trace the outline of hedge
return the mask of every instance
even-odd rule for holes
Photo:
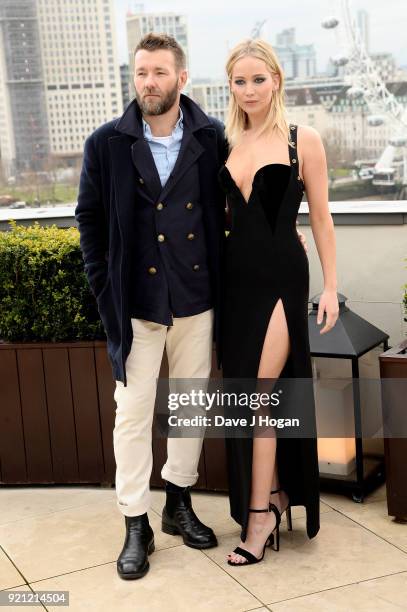
[[[53,342],[79,340],[104,339],[105,335],[98,313],[95,300],[88,286],[79,241],[79,233],[77,228],[59,229],[54,225],[45,227],[36,222],[30,227],[17,225],[15,221],[10,221],[11,230],[0,232],[0,339],[4,341],[49,341]]]

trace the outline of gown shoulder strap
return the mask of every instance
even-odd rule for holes
[[[303,182],[299,174],[299,166],[297,148],[297,130],[298,126],[295,124],[289,124],[289,131],[290,141],[293,146],[292,147],[289,143],[288,148],[290,163],[290,165],[295,167],[296,172],[297,180]]]
[[[294,145],[294,149],[293,147],[289,145],[289,151],[291,152],[290,157],[291,158],[292,157],[292,153],[296,150],[297,146],[297,127],[299,127],[295,124],[289,124],[289,136],[291,144],[292,145]]]
[[[292,143],[288,145],[290,164],[296,166],[298,175],[298,169],[297,146],[297,125],[293,124],[289,124],[289,131],[290,143]]]

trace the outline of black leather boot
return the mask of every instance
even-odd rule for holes
[[[142,515],[131,517],[125,515],[126,535],[124,545],[117,561],[117,570],[120,577],[124,579],[135,579],[143,577],[149,571],[149,566],[148,555],[155,550],[153,530],[149,524],[147,513]]]
[[[176,491],[166,490],[166,504],[163,509],[162,516],[162,531],[170,535],[181,535],[183,539],[184,544],[193,548],[204,549],[214,547],[218,545],[216,537],[212,529],[204,525],[195,514],[191,504],[190,487]]]

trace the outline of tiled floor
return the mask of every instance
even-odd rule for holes
[[[151,570],[142,580],[122,581],[116,573],[116,560],[123,543],[125,521],[117,509],[114,489],[79,487],[8,487],[0,489],[0,590],[14,589],[24,592],[43,590],[69,590],[69,612],[95,611],[144,612],[216,612],[257,610],[281,612],[356,611],[381,612],[407,610],[407,525],[395,523],[387,514],[384,486],[367,498],[363,504],[357,504],[342,495],[321,494],[321,528],[317,536],[310,541],[306,536],[304,507],[293,508],[293,532],[288,532],[283,521],[279,554],[268,549],[264,563],[245,568],[228,566],[224,555],[238,544],[239,526],[230,518],[227,495],[193,492],[194,507],[201,520],[212,526],[219,538],[219,547],[200,552],[184,546],[180,537],[166,535],[160,531],[160,516],[165,494],[159,490],[153,491],[149,518],[155,533],[156,550],[150,558]],[[47,606],[50,611],[57,607]]]

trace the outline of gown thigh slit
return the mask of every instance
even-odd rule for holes
[[[225,241],[221,322],[221,347],[223,376],[228,385],[230,380],[237,389],[240,379],[253,381],[253,391],[262,385],[262,378],[257,378],[264,345],[269,341],[267,334],[277,303],[281,300],[288,332],[289,349],[286,360],[279,375],[269,377],[287,383],[292,379],[311,381],[303,395],[295,394],[295,413],[307,426],[307,435],[297,437],[277,435],[276,456],[279,483],[289,496],[291,505],[303,505],[306,511],[306,527],[308,538],[314,537],[319,531],[319,479],[314,395],[312,389],[312,367],[308,331],[309,274],[308,258],[296,231],[296,221],[305,186],[299,175],[296,147],[297,139],[297,126],[289,125],[292,145],[288,145],[290,164],[272,163],[261,167],[254,176],[249,201],[245,200],[225,164],[219,172],[219,181],[226,195],[231,215],[231,229]],[[245,541],[250,503],[252,475],[253,435],[228,434],[225,438],[231,515],[242,526],[242,541]],[[271,366],[276,363],[272,356],[273,346],[265,348],[270,348]],[[284,337],[273,333],[274,343]]]
[[[277,378],[285,367],[290,356],[290,339],[284,307],[282,299],[278,298],[269,317],[265,335],[260,353],[260,357],[257,378]],[[277,315],[284,319],[281,331],[277,322]],[[281,359],[280,352],[287,353],[284,359],[284,363],[280,366]],[[276,314],[276,309],[281,305],[282,312]],[[287,352],[284,348],[287,343],[288,347]],[[274,349],[276,353],[273,355]]]
[[[290,358],[290,339],[282,298],[278,298],[270,315],[267,326],[266,333],[260,353],[260,358],[257,376],[256,393],[270,395],[276,391],[276,385],[282,372],[287,366],[288,361]],[[253,430],[253,437],[275,437],[275,432],[274,427],[266,426],[255,426]],[[273,412],[272,407],[263,405],[255,411],[256,417],[263,416],[272,417],[276,416]],[[276,309],[279,303],[281,304],[280,319],[276,319]],[[279,328],[282,322],[282,329]],[[284,322],[280,321],[283,317]]]

